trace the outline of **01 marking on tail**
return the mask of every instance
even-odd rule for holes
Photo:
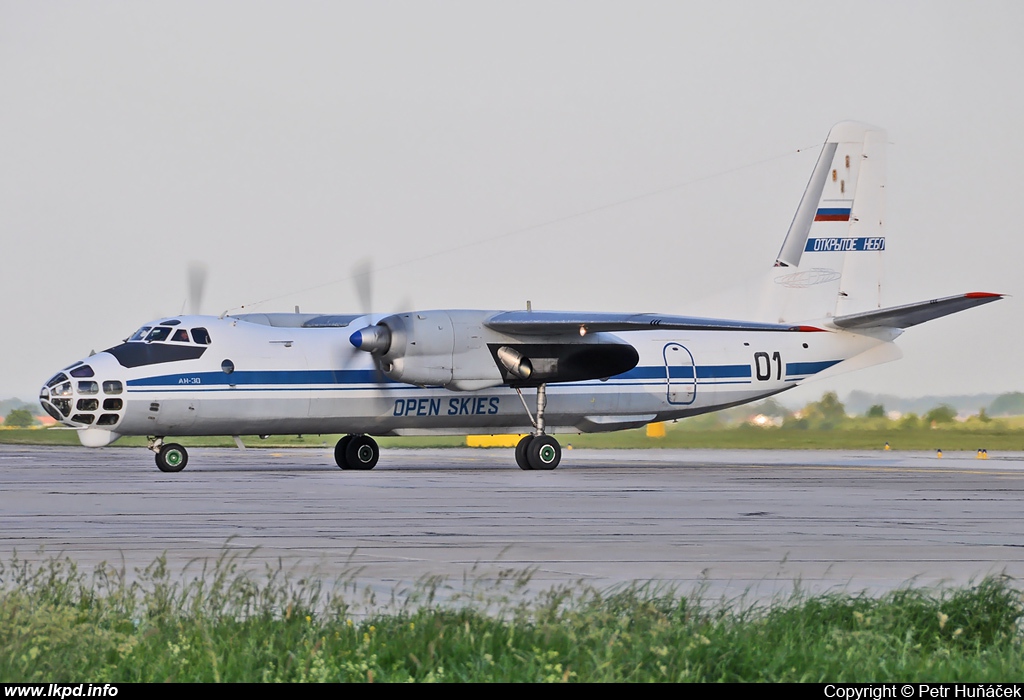
[[[810,380],[899,358],[894,341],[909,326],[1000,299],[1002,295],[977,292],[882,309],[880,264],[886,248],[884,225],[884,130],[845,121],[831,129],[763,291],[767,323],[643,313],[465,310],[429,310],[392,314],[246,314],[218,317],[190,314],[148,322],[123,343],[70,365],[45,382],[38,397],[47,413],[76,430],[84,446],[103,447],[126,435],[148,436],[160,470],[178,472],[189,462],[183,446],[163,441],[166,436],[305,434],[344,433],[334,452],[341,469],[373,469],[380,455],[374,435],[527,433],[515,450],[517,464],[526,471],[557,468],[562,452],[550,433],[612,431],[704,413],[772,396]]]

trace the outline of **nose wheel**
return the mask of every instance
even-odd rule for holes
[[[173,473],[182,471],[186,466],[188,462],[188,454],[184,447],[175,443],[168,443],[160,446],[155,452],[155,459],[157,467],[163,472]]]
[[[379,447],[373,438],[365,435],[347,435],[339,440],[335,449],[335,459],[338,466],[344,470],[371,470],[377,464],[379,457]]]

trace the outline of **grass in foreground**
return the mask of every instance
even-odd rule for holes
[[[557,588],[524,603],[522,594],[530,575],[512,574],[490,590],[437,603],[438,581],[424,583],[403,605],[375,608],[354,620],[352,602],[357,594],[350,585],[328,595],[317,580],[290,581],[279,571],[268,571],[259,580],[238,570],[237,560],[226,557],[194,579],[173,579],[160,559],[129,584],[122,573],[105,566],[86,577],[70,561],[53,559],[35,566],[16,560],[0,567],[5,586],[0,592],[0,681],[332,681],[878,681],[908,679],[923,681],[1024,681],[1021,622],[1024,617],[1021,594],[1001,578],[988,578],[972,587],[935,592],[906,588],[878,598],[854,594],[801,596],[766,606],[722,606],[640,585],[606,592],[582,585]]]

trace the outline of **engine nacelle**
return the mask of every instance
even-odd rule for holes
[[[507,384],[515,386],[533,386],[544,383],[606,378],[632,369],[640,359],[634,347],[614,336],[600,333],[569,339],[563,336],[544,338],[533,336],[526,339],[512,337],[488,328],[484,323],[496,312],[435,310],[397,314],[383,318],[375,325],[357,331],[349,338],[353,346],[374,355],[383,373],[391,380],[423,386],[443,386],[449,389],[467,391]]]
[[[495,365],[486,346],[486,334],[494,334],[483,326],[483,321],[494,313],[490,311],[457,311],[437,310],[405,313],[384,317],[377,325],[355,332],[351,338],[352,344],[375,355],[384,374],[392,380],[423,386],[443,386],[458,390],[474,390],[502,384],[504,380],[501,373]]]

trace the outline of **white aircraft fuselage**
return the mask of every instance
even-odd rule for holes
[[[718,410],[776,394],[806,381],[896,359],[900,354],[893,341],[910,326],[1000,299],[1000,294],[976,292],[898,306],[881,306],[881,264],[886,248],[884,131],[868,125],[843,121],[830,131],[773,267],[760,284],[758,321],[740,321],[667,315],[602,312],[431,310],[385,315],[246,314],[234,316],[179,316],[148,323],[123,343],[69,366],[48,380],[39,394],[42,407],[61,423],[78,429],[82,444],[102,447],[125,435],[146,435],[161,471],[180,471],[189,459],[182,445],[163,442],[164,436],[306,434],[347,434],[336,446],[335,459],[342,469],[371,469],[380,455],[373,435],[527,433],[516,448],[516,461],[522,469],[555,469],[561,448],[549,433],[619,430]]]
[[[134,340],[91,356],[55,376],[44,391],[44,402],[56,408],[62,422],[91,431],[82,435],[96,444],[107,444],[122,435],[223,435],[359,433],[385,435],[527,433],[535,428],[517,392],[502,382],[499,366],[491,364],[495,386],[470,392],[390,381],[381,374],[371,354],[355,351],[349,341],[353,329],[371,325],[372,317],[357,317],[349,326],[336,328],[280,328],[227,317],[182,316],[145,325],[152,330],[169,321],[180,322],[169,328],[189,332],[188,342]],[[640,359],[632,369],[611,377],[552,384],[547,389],[546,423],[550,432],[594,432],[621,429],[709,412],[779,393],[886,340],[835,330],[808,329],[788,332],[709,331],[652,331],[617,333],[616,337],[636,349]],[[510,346],[520,340],[491,332],[489,342]],[[195,344],[190,333],[198,327],[207,332],[209,344]],[[500,312],[459,312],[485,318]],[[128,363],[146,362],[133,367],[123,366],[116,355]],[[183,354],[198,356],[175,360],[164,359]],[[559,338],[531,338],[556,343]]]

